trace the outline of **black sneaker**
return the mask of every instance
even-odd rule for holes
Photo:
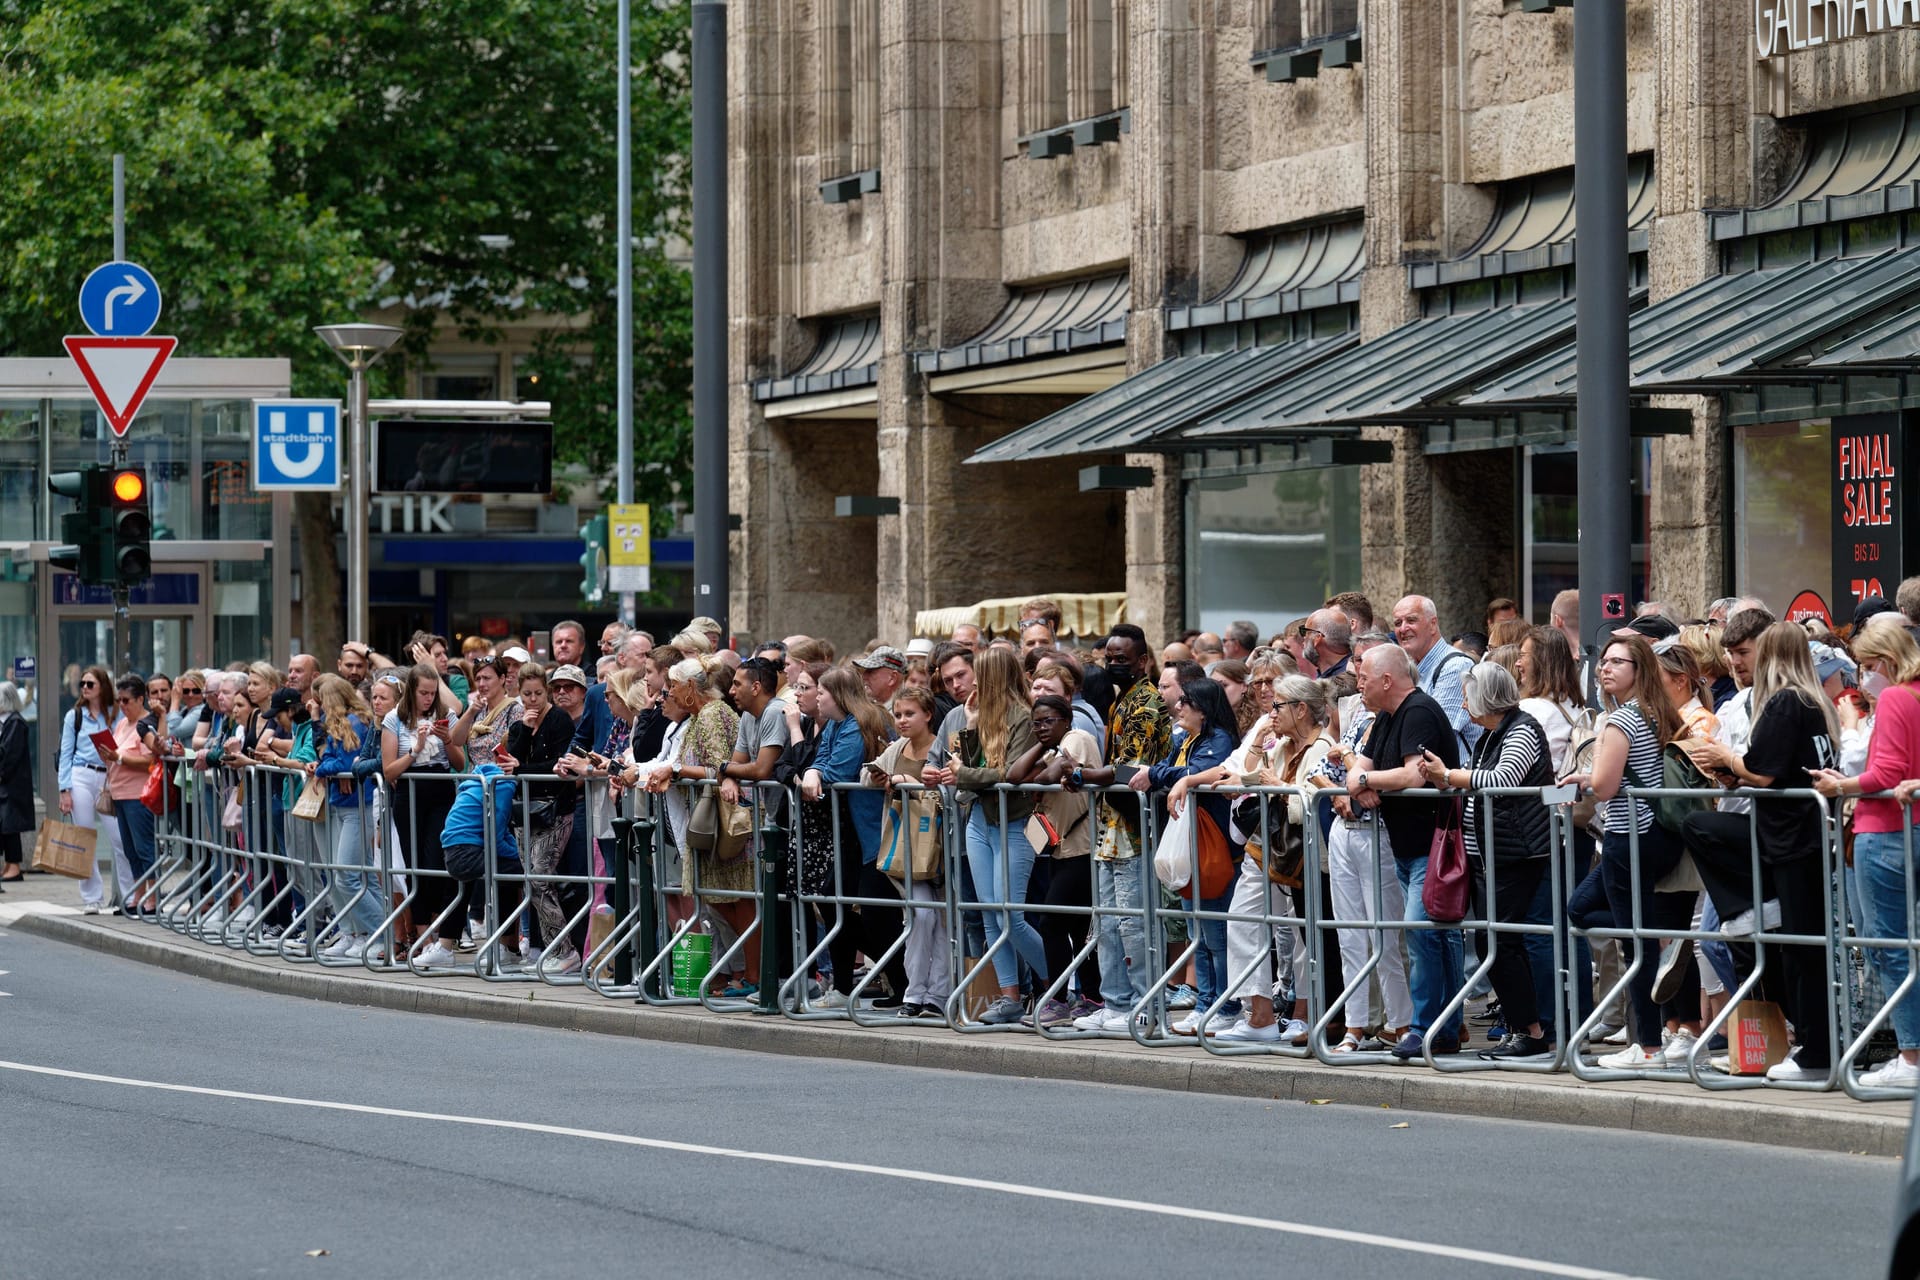
[[[1503,1019],[1500,1003],[1496,1000],[1490,1002],[1478,1013],[1469,1015],[1469,1021],[1482,1025],[1491,1025],[1500,1023]]]
[[[1534,1037],[1521,1033],[1511,1033],[1493,1048],[1480,1051],[1477,1056],[1481,1059],[1491,1061],[1543,1057],[1552,1054],[1552,1045],[1547,1039]]]
[[[895,1016],[902,1020],[910,1020],[919,1018],[929,1011],[929,1007],[918,1003],[901,1003],[897,1008]]]

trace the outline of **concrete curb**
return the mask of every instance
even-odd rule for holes
[[[1386,1107],[1399,1110],[1575,1125],[1897,1158],[1905,1151],[1907,1113],[1874,1112],[1859,1104],[1834,1105],[1831,1095],[1709,1096],[1687,1086],[1632,1087],[1539,1082],[1492,1073],[1452,1076],[1399,1067],[1334,1068],[1310,1061],[1202,1056],[1103,1042],[1098,1047],[1038,1042],[1033,1037],[858,1029],[841,1024],[712,1015],[610,1002],[541,998],[549,989],[517,986],[495,994],[338,971],[260,963],[163,934],[142,937],[71,916],[27,914],[10,928],[192,976],[271,993],[339,1003],[756,1052],[1225,1095]]]

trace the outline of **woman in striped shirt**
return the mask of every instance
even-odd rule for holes
[[[1693,893],[1656,893],[1654,887],[1677,863],[1683,849],[1677,840],[1654,820],[1650,805],[1625,794],[1629,786],[1658,786],[1663,778],[1662,753],[1666,744],[1685,734],[1682,719],[1667,692],[1658,659],[1644,636],[1614,637],[1597,663],[1598,682],[1610,708],[1595,748],[1592,773],[1568,779],[1588,787],[1603,804],[1606,830],[1602,846],[1602,877],[1611,913],[1620,928],[1636,922],[1633,883],[1633,833],[1637,833],[1639,884],[1637,924],[1643,929],[1685,931],[1691,920]],[[1625,1050],[1599,1060],[1604,1068],[1639,1070],[1682,1066],[1691,1047],[1691,1037],[1678,1037],[1670,1050],[1661,1037],[1667,1021],[1652,996],[1657,956],[1647,955],[1635,974],[1629,990],[1634,1039]],[[1623,947],[1654,946],[1650,940],[1623,941]],[[1688,1020],[1683,1008],[1671,1016]]]

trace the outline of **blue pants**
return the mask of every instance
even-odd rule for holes
[[[136,881],[145,876],[155,862],[155,816],[140,800],[116,801],[114,808],[121,832],[123,848]]]
[[[1442,1009],[1464,984],[1464,945],[1459,929],[1419,929],[1406,931],[1410,963],[1409,984],[1413,1005],[1413,1029],[1427,1036],[1460,1038],[1464,1023],[1457,1012],[1451,1024],[1443,1029],[1433,1025]],[[1405,896],[1405,922],[1428,922],[1422,895],[1429,857],[1423,855],[1413,858],[1395,857],[1395,871]]]
[[[968,818],[966,830],[967,857],[980,902],[1023,903],[1036,854],[1025,835],[1023,822],[1009,820],[1005,827],[990,825],[979,803],[974,806]],[[1005,912],[989,910],[983,914],[988,947],[992,946],[1004,928],[1011,930],[1011,946],[994,953],[994,967],[1002,989],[1016,987],[1019,982],[1019,964],[1023,959],[1043,981],[1048,975],[1043,938],[1018,909]],[[1002,835],[1006,842],[1003,862]]]

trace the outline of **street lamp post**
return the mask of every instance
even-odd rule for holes
[[[370,504],[369,455],[367,444],[367,400],[364,374],[404,333],[394,326],[356,323],[315,327],[315,332],[330,346],[350,370],[349,403],[350,422],[346,466],[348,490],[343,517],[348,542],[347,591],[348,606],[347,638],[368,644],[368,601],[369,579],[368,518]]]

